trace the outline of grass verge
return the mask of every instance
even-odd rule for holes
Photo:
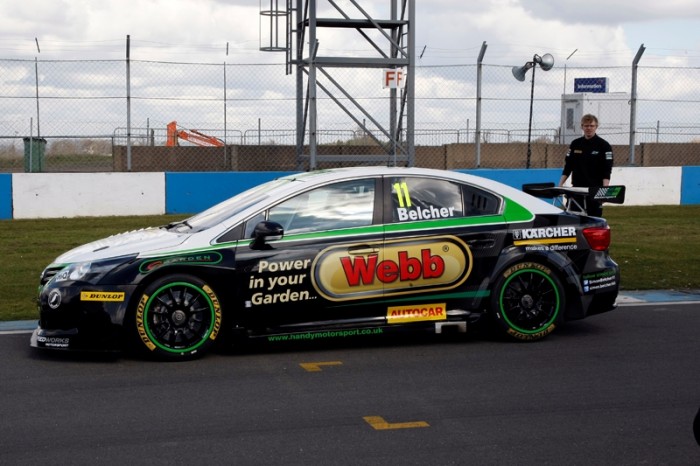
[[[673,290],[700,289],[700,262],[697,255],[700,250],[700,205],[686,206],[610,207],[605,208],[604,214],[612,230],[612,244],[610,248],[611,255],[620,266],[622,276],[621,283],[622,289],[633,290],[646,290],[650,289]]]
[[[621,287],[627,290],[663,289],[700,289],[700,263],[697,259],[697,253],[700,249],[700,206],[666,206],[634,207],[606,207],[605,215],[612,229],[611,255],[620,264],[622,273]],[[24,220],[0,220],[0,297],[3,304],[0,310],[0,321],[34,319],[38,317],[35,302],[39,275],[45,266],[63,252],[81,244],[120,232],[168,223],[184,216],[135,216],[131,217],[112,217]]]

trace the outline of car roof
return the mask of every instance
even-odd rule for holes
[[[561,213],[561,209],[547,202],[508,185],[488,178],[456,171],[426,168],[411,167],[363,166],[361,167],[349,167],[318,170],[287,175],[281,178],[301,182],[307,182],[314,185],[321,185],[326,183],[343,179],[366,178],[380,176],[425,176],[465,182],[485,189],[504,197],[514,200],[533,213]],[[284,191],[298,189],[291,186],[280,188]]]

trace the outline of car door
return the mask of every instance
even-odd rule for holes
[[[360,322],[374,315],[367,303],[381,295],[381,288],[373,289],[362,282],[364,270],[356,269],[355,258],[368,252],[380,250],[383,237],[381,222],[381,179],[377,177],[338,181],[304,191],[270,206],[249,219],[245,227],[245,237],[250,238],[256,225],[262,220],[280,225],[284,231],[282,239],[262,242],[240,241],[236,253],[237,308],[245,326],[267,332],[283,332],[305,327],[324,327],[340,323]],[[349,273],[352,280],[346,281]]]
[[[477,306],[480,299],[487,296],[488,277],[503,246],[506,232],[500,197],[479,187],[446,179],[416,176],[390,176],[385,178],[385,240],[384,251],[385,261],[394,260],[398,271],[395,280],[385,285],[386,314],[388,323],[400,323],[419,320],[442,320],[447,316],[435,310],[452,308],[463,309]]]

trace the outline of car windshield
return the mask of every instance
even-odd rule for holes
[[[184,220],[164,226],[169,229],[174,229],[181,232],[185,232],[189,231],[193,232],[202,231],[210,228],[241,212],[250,206],[269,196],[270,192],[279,186],[289,183],[293,179],[290,178],[276,179],[254,187],[211,207],[208,209]]]

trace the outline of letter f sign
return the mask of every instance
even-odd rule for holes
[[[383,73],[383,88],[393,88],[391,89],[402,87],[404,82],[404,71],[401,69],[385,69]]]

